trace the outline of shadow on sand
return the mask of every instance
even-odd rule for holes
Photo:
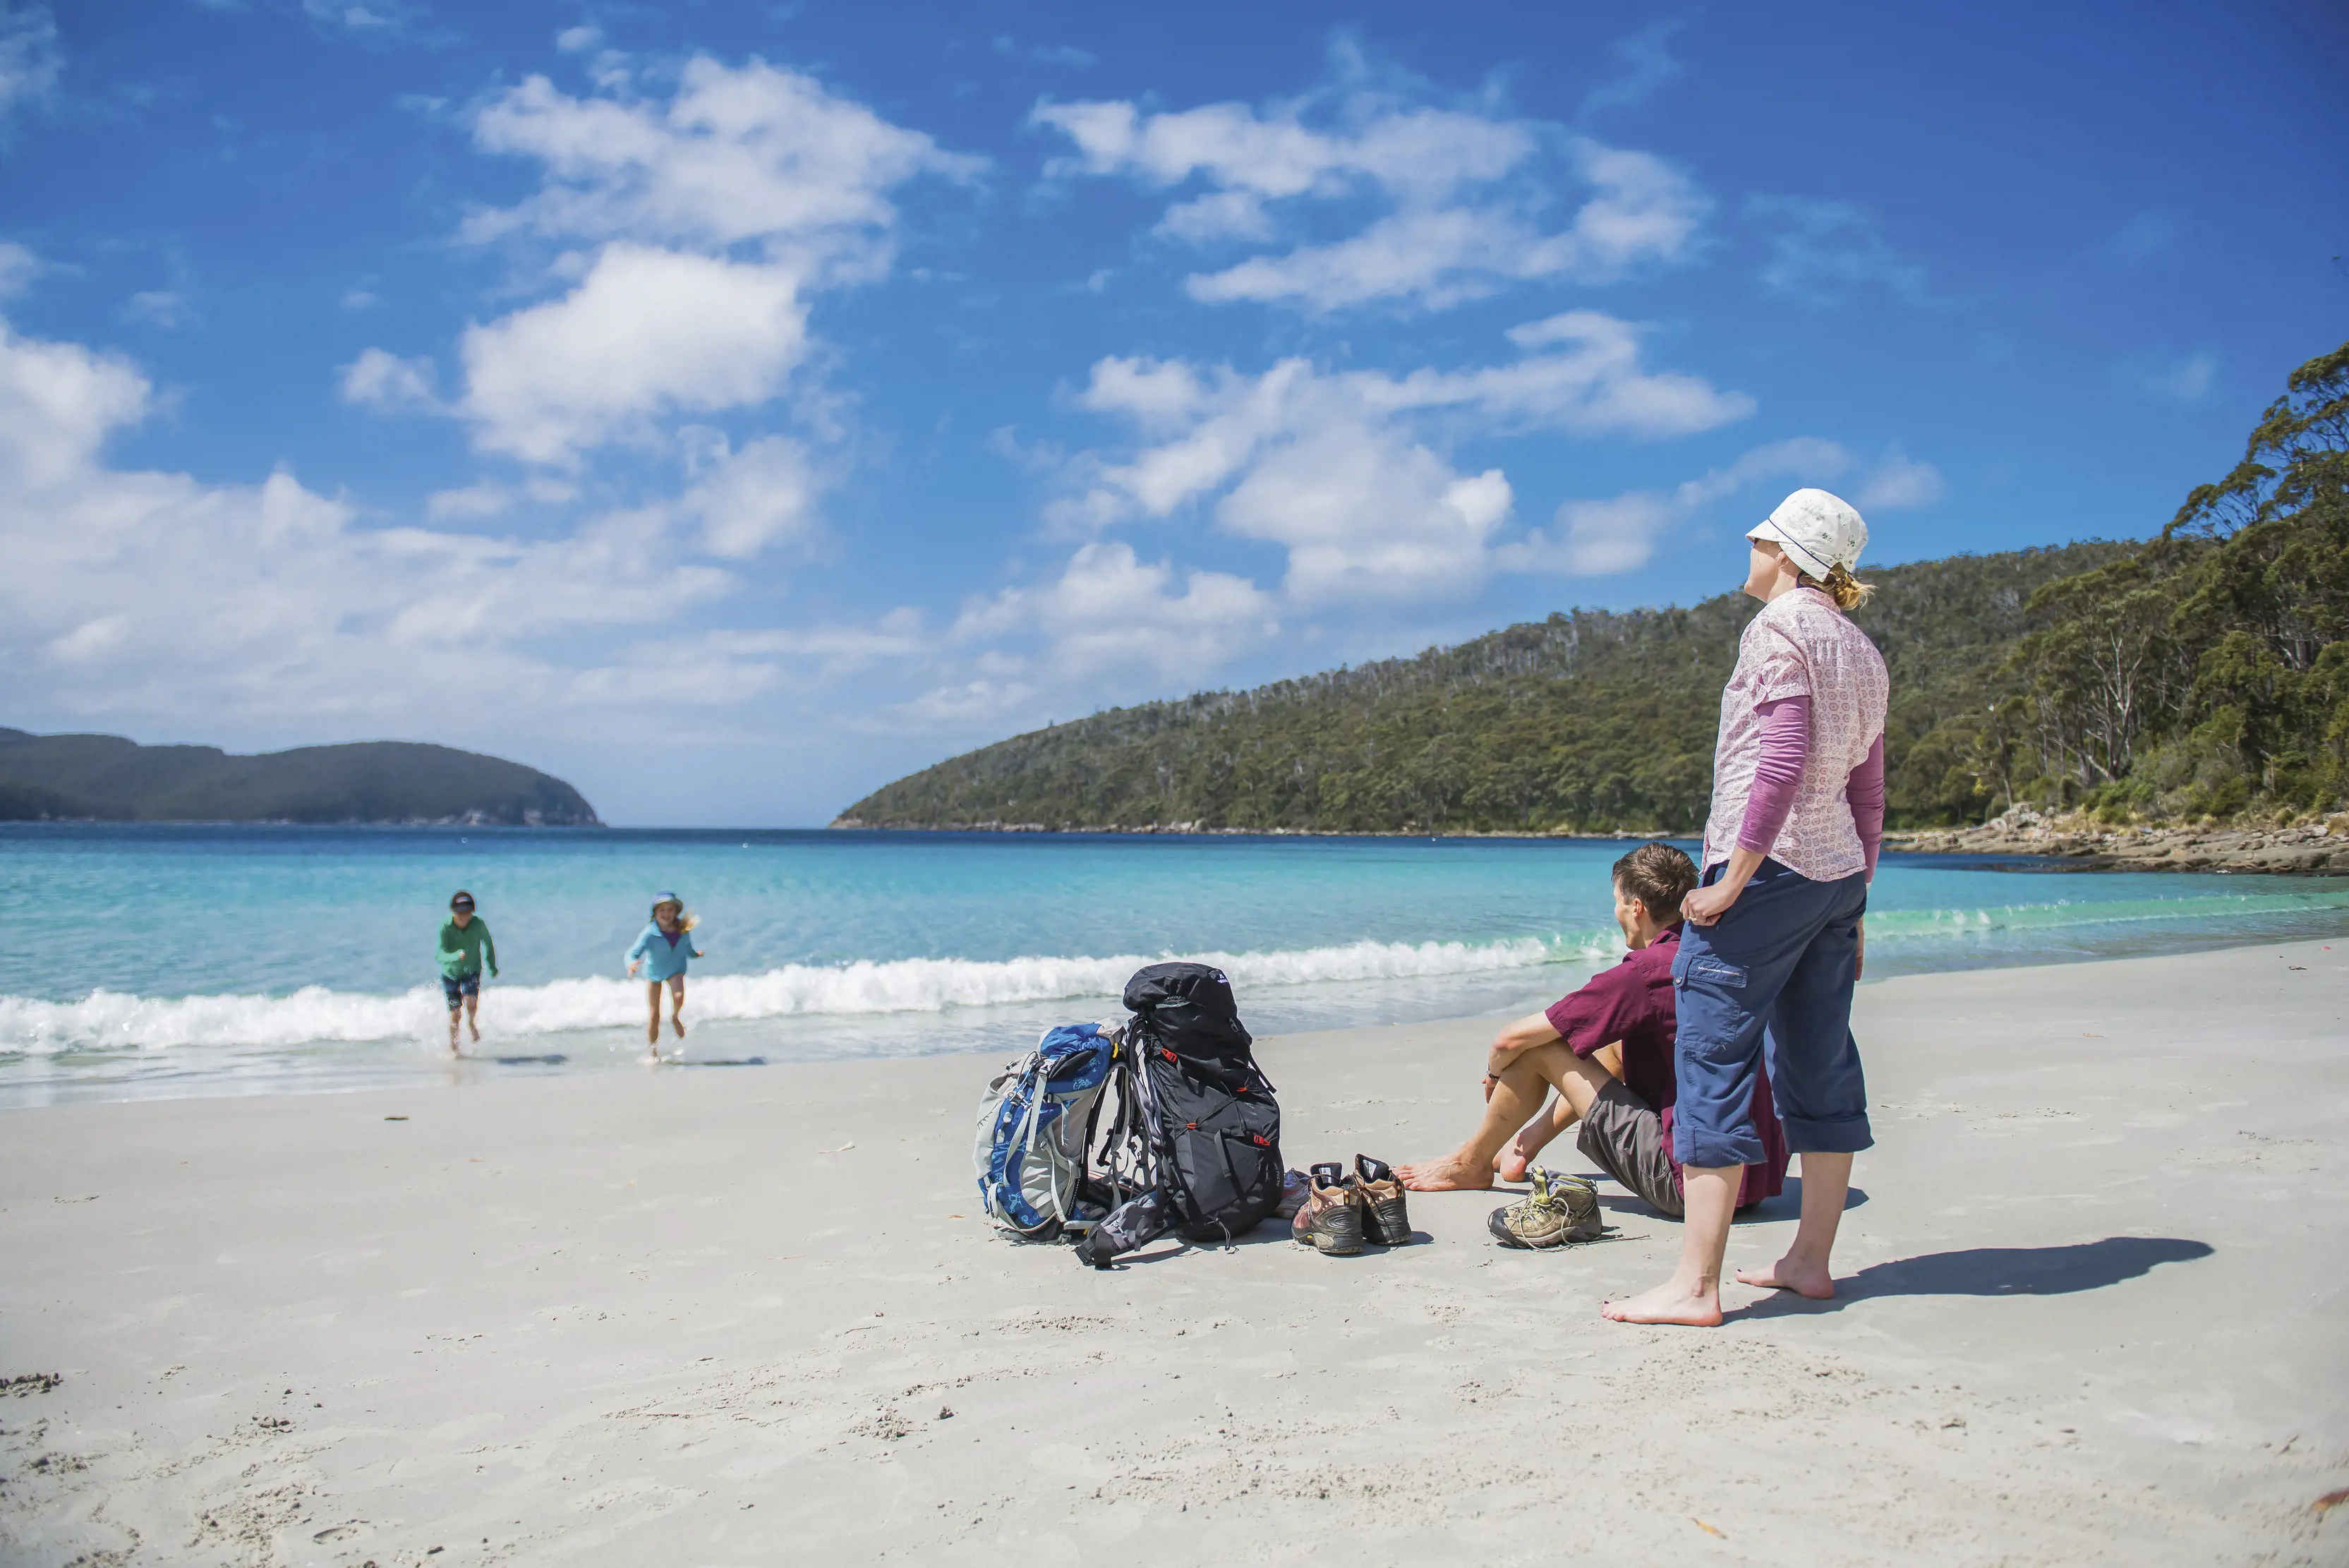
[[[1797,1220],[1800,1214],[1801,1179],[1788,1176],[1780,1194],[1737,1211],[1733,1221],[1738,1224]],[[1603,1183],[1599,1202],[1609,1214],[1623,1214],[1678,1222],[1678,1217],[1663,1215],[1640,1197],[1624,1191],[1603,1174],[1593,1174],[1594,1180]],[[1870,1201],[1866,1189],[1853,1186],[1847,1189],[1844,1211],[1848,1212]],[[1528,1189],[1495,1187],[1495,1191],[1515,1197],[1523,1195]]]
[[[1737,1213],[1737,1222],[1799,1219],[1803,1185],[1801,1177],[1789,1175],[1785,1178],[1782,1192]],[[1870,1200],[1866,1189],[1855,1186],[1848,1189],[1844,1208],[1846,1213],[1863,1206]]]
[[[2149,1273],[2159,1264],[2198,1260],[2213,1254],[2214,1249],[2202,1241],[2169,1237],[2108,1237],[2097,1241],[2044,1248],[1980,1248],[1930,1254],[1874,1265],[1836,1282],[1837,1298],[1815,1303],[1782,1291],[1743,1310],[1738,1316],[1766,1316],[1789,1312],[1829,1312],[1856,1301],[1887,1297],[1939,1295],[1983,1297],[2061,1295],[2102,1288]]]

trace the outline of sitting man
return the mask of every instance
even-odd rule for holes
[[[1474,1136],[1450,1157],[1396,1168],[1404,1187],[1416,1190],[1481,1189],[1493,1186],[1495,1171],[1517,1180],[1534,1154],[1569,1127],[1579,1124],[1578,1149],[1630,1191],[1672,1219],[1684,1214],[1680,1166],[1671,1157],[1676,1025],[1673,961],[1680,945],[1682,898],[1698,884],[1695,867],[1682,851],[1653,842],[1626,855],[1612,867],[1616,918],[1631,952],[1563,1000],[1502,1030],[1490,1050],[1484,1118]],[[1752,1106],[1766,1158],[1746,1167],[1737,1205],[1741,1209],[1780,1192],[1790,1158],[1765,1075],[1759,1075]],[[1559,1095],[1552,1110],[1543,1111],[1544,1096],[1552,1085]],[[1505,1162],[1498,1157],[1513,1131],[1518,1136]]]

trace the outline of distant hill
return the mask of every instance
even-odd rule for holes
[[[1889,815],[1895,827],[1977,822],[2016,805],[2090,812],[2103,825],[2190,822],[2278,826],[2349,812],[2349,342],[2300,365],[2249,435],[2243,458],[2222,480],[2197,487],[2157,537],[1916,563],[1867,572],[1880,590],[1855,617],[1882,648],[1893,680],[1886,735]],[[1260,687],[1119,710],[1004,741],[907,776],[851,805],[835,826],[1353,831],[1694,831],[1707,808],[1720,693],[1754,604],[1726,594],[1685,609],[1565,613],[1422,654]]]
[[[91,734],[41,735],[0,727],[0,820],[73,819],[151,821],[601,826],[590,804],[569,784],[516,763],[436,745],[385,742],[309,747],[254,755],[233,755],[213,747],[181,745],[144,746],[120,737]]]
[[[834,826],[905,827],[1203,828],[1340,832],[1697,830],[1707,807],[1720,694],[1755,603],[1730,593],[1682,608],[1559,613],[1446,648],[1258,687],[1115,710],[1009,739],[897,780],[849,807]],[[1996,672],[2021,639],[2047,620],[2029,605],[2041,586],[2127,556],[2136,545],[2094,540],[2064,546],[1916,563],[1863,573],[1879,591],[1857,618],[1884,650],[1894,683],[1887,752],[1893,818],[1910,825],[1978,819],[1986,803],[1964,766]]]

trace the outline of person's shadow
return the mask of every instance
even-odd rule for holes
[[[1765,1316],[1792,1312],[1828,1312],[1857,1301],[1887,1297],[1936,1295],[1987,1297],[2059,1295],[2102,1288],[2149,1273],[2158,1265],[2209,1257],[2215,1250],[2206,1242],[2180,1238],[2114,1236],[2091,1242],[2041,1248],[1979,1248],[1930,1254],[1873,1265],[1836,1282],[1837,1298],[1816,1303],[1782,1291],[1743,1310],[1738,1316]]]

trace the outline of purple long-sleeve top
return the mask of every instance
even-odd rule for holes
[[[1810,697],[1792,696],[1757,705],[1764,722],[1754,780],[1738,836],[1739,847],[1765,855],[1770,852],[1792,808],[1809,755]],[[1866,859],[1868,876],[1871,883],[1878,859],[1885,807],[1884,742],[1879,732],[1863,761],[1849,773],[1844,789]]]

